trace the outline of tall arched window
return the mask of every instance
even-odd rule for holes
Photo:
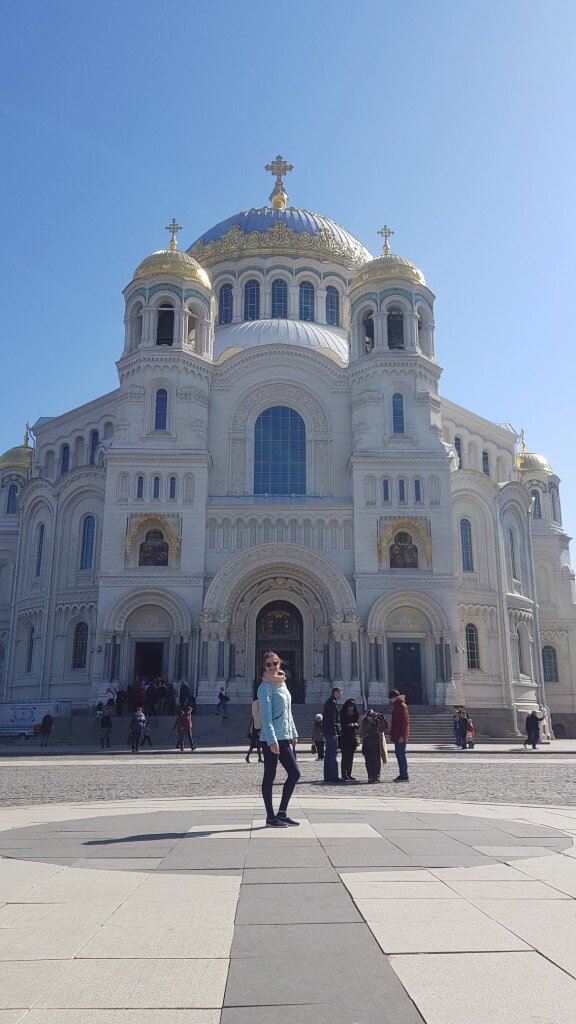
[[[88,624],[85,622],[79,622],[76,626],[74,632],[72,656],[72,669],[83,669],[86,667],[88,634]]]
[[[331,326],[340,326],[340,311],[339,294],[337,289],[335,286],[329,285],[326,290],[326,323]]]
[[[468,623],[465,629],[467,664],[468,669],[480,669],[478,633],[477,627],[473,623]]]
[[[387,316],[387,324],[388,346],[389,350],[400,350],[404,349],[404,315],[401,309],[392,306],[388,311]]]
[[[245,283],[244,292],[244,320],[258,320],[260,315],[260,286],[258,280],[251,279]]]
[[[460,522],[461,554],[462,566],[463,572],[473,572],[473,565],[472,531],[470,522],[467,518],[463,518]]]
[[[422,500],[422,491],[421,482],[419,478],[414,481],[414,501],[419,504]]]
[[[280,318],[284,319],[288,317],[288,284],[282,279],[275,279],[272,284],[271,291],[271,317],[276,319]]]
[[[274,406],[263,411],[256,420],[254,443],[254,494],[280,494],[285,495],[306,493],[306,429],[302,417],[293,409],[283,406]]]
[[[233,318],[233,293],[232,284],[228,283],[224,283],[219,290],[218,313],[218,323],[222,325],[231,323]]]
[[[530,492],[533,502],[533,519],[542,519],[540,493],[538,489],[534,489]]]
[[[374,347],[374,340],[375,336],[374,331],[374,325],[373,312],[371,311],[365,314],[362,320],[362,326],[364,338],[364,349],[367,354],[373,351]]]
[[[36,549],[35,570],[35,577],[37,578],[41,575],[43,551],[45,532],[45,526],[42,522],[38,528]]]
[[[315,317],[314,300],[314,285],[309,281],[302,281],[299,286],[299,318],[303,321],[314,321]]]
[[[518,663],[519,673],[523,676],[528,674],[523,641],[519,626],[516,635],[518,655]]]
[[[517,569],[516,548],[514,531],[510,528],[508,532],[509,540],[510,564],[512,579],[518,579],[517,573]]]
[[[395,393],[392,397],[392,425],[394,434],[404,434],[405,430],[404,405],[404,399],[401,393]]]
[[[90,570],[93,566],[95,531],[95,516],[89,515],[84,518],[82,526],[80,570]]]
[[[456,451],[458,463],[458,469],[462,469],[462,441],[460,437],[456,436],[454,440],[454,447]]]
[[[489,454],[485,449],[482,453],[482,472],[486,475],[490,476],[490,465]]]
[[[153,499],[160,499],[160,477],[156,475],[153,478],[153,491],[152,495]]]
[[[28,638],[27,652],[26,665],[26,672],[31,673],[33,664],[34,646],[35,633],[34,626],[31,626],[29,631]]]
[[[144,478],[141,474],[137,477],[136,496],[137,499],[142,499],[144,495]]]
[[[164,303],[158,307],[157,318],[156,345],[166,345],[170,346],[173,344],[175,312],[173,306],[169,303]]]
[[[390,500],[390,485],[388,479],[384,479],[382,483],[382,487],[383,501],[388,503]]]
[[[555,683],[559,681],[558,671],[557,654],[555,648],[550,645],[545,645],[542,649],[543,672],[544,678],[544,683]]]
[[[96,452],[99,442],[99,434],[97,430],[92,430],[90,434],[89,462],[90,466],[95,464]]]
[[[400,479],[398,483],[398,498],[399,502],[406,502],[406,485],[404,479]]]
[[[61,446],[60,457],[60,474],[62,475],[69,471],[70,457],[70,449],[68,444],[64,444]]]
[[[170,476],[169,481],[169,500],[176,500],[176,476]]]
[[[6,506],[6,515],[15,515],[17,512],[18,486],[16,483],[11,483],[8,488]]]
[[[161,388],[156,391],[155,402],[155,419],[154,430],[167,430],[167,402],[168,400],[167,389]]]

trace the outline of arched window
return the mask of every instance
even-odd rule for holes
[[[518,579],[517,572],[516,547],[514,533],[511,528],[508,530],[509,542],[510,562],[511,574],[513,579]]]
[[[153,490],[152,495],[153,499],[160,499],[160,477],[157,475],[153,477]]]
[[[490,476],[490,465],[489,454],[485,449],[482,453],[482,472],[486,475]]]
[[[166,345],[170,346],[173,344],[174,330],[175,312],[173,306],[168,303],[164,303],[158,307],[157,320],[156,345]]]
[[[414,481],[414,501],[418,503],[422,502],[422,491],[421,482],[419,478]]]
[[[161,388],[156,391],[155,402],[155,417],[154,430],[167,430],[167,402],[168,400],[167,389]]]
[[[549,484],[549,492],[551,501],[552,515],[554,522],[561,523],[561,517],[558,490],[555,484]]]
[[[79,622],[75,627],[73,640],[72,661],[72,669],[85,669],[87,657],[88,631],[88,624],[85,622]]]
[[[144,495],[144,478],[141,474],[137,477],[136,498],[138,499],[142,499]]]
[[[406,487],[404,479],[400,479],[398,483],[398,498],[399,502],[406,502]]]
[[[478,633],[477,627],[473,623],[468,623],[465,629],[467,664],[468,669],[480,669]]]
[[[530,492],[533,503],[533,519],[542,519],[541,504],[540,493],[538,489],[534,489]]]
[[[390,502],[390,485],[388,479],[384,479],[382,484],[383,502]]]
[[[286,282],[282,279],[275,279],[272,284],[271,291],[271,317],[276,319],[288,317],[288,287]]]
[[[326,290],[326,323],[331,326],[340,326],[340,311],[339,294],[337,289],[335,286],[329,285]]]
[[[84,518],[82,526],[80,570],[90,570],[93,566],[95,531],[95,516],[89,515]]]
[[[165,540],[162,531],[158,529],[152,529],[146,533],[144,541],[140,544],[139,553],[139,566],[168,566],[169,546]]]
[[[255,428],[254,475],[254,494],[306,494],[306,429],[302,417],[294,410],[285,406],[274,406],[263,411],[258,417]]]
[[[389,552],[389,562],[390,568],[397,569],[405,569],[418,568],[418,551],[417,547],[413,542],[412,536],[408,532],[400,531],[395,536]]]
[[[176,476],[170,476],[169,481],[169,500],[176,500]]]
[[[62,475],[68,472],[70,463],[70,449],[68,444],[64,444],[61,446],[60,457],[60,474]]]
[[[394,307],[388,309],[387,318],[387,324],[388,346],[389,350],[400,350],[404,349],[404,315],[401,309]]]
[[[314,321],[315,317],[314,300],[314,285],[309,281],[302,281],[299,286],[299,318],[303,321]]]
[[[458,469],[462,469],[462,440],[458,435],[454,440],[454,447],[456,451],[458,463]]]
[[[43,523],[38,527],[35,565],[35,577],[37,578],[41,575],[43,550],[45,533],[45,526]]]
[[[6,511],[6,515],[14,515],[17,513],[18,485],[15,483],[11,483],[8,488],[7,494]]]
[[[518,663],[519,673],[522,675],[528,675],[525,659],[525,653],[520,628],[518,628],[516,636],[518,655]]]
[[[258,320],[260,315],[260,286],[257,280],[251,279],[245,283],[244,292],[244,320]]]
[[[473,565],[472,532],[471,523],[467,518],[463,518],[460,522],[461,556],[462,568],[463,572],[473,572]]]
[[[97,430],[92,430],[90,434],[89,462],[90,466],[95,464],[96,452],[99,442],[99,434]]]
[[[544,678],[544,683],[555,683],[559,681],[558,671],[557,654],[555,648],[550,645],[545,645],[542,649],[543,672]]]
[[[218,315],[218,323],[222,325],[231,323],[233,318],[233,291],[231,283],[224,283],[219,290]]]
[[[393,434],[404,434],[405,430],[404,407],[404,399],[401,393],[395,393],[392,397],[392,418]]]
[[[33,663],[35,631],[33,626],[31,626],[29,631],[28,638],[27,652],[26,667],[26,672],[31,674]]]

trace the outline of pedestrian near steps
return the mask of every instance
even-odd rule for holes
[[[408,767],[406,753],[406,746],[409,738],[410,718],[404,695],[395,689],[389,692],[389,698],[392,703],[392,708],[390,728],[390,738],[395,746],[395,752],[398,764],[399,773],[393,782],[409,781]]]
[[[188,703],[187,704],[179,709],[173,729],[177,730],[177,741],[176,746],[182,753],[184,749],[184,744],[187,739],[191,751],[195,750],[192,737],[192,710]]]
[[[275,652],[269,651],[263,655],[261,670],[261,682],[258,688],[259,709],[262,723],[261,736],[262,751],[264,759],[264,771],[262,785],[262,794],[266,811],[266,827],[275,828],[283,828],[300,824],[288,816],[288,805],[300,775],[295,756],[294,748],[298,737],[291,710],[291,696],[286,683],[286,678],[279,655]],[[273,785],[279,761],[284,768],[287,776],[284,784],[278,813],[273,810]]]
[[[260,737],[262,726],[262,722],[260,712],[258,699],[255,699],[252,703],[251,719],[248,731],[249,749],[245,759],[247,763],[250,763],[250,755],[255,748],[257,751],[259,764],[263,761]]]

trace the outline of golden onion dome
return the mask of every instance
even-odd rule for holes
[[[535,453],[522,451],[516,455],[515,465],[518,472],[523,474],[530,473],[544,473],[548,475],[553,475],[553,471],[545,457]]]
[[[12,448],[4,453],[0,458],[0,469],[11,468],[27,471],[31,468],[33,450],[26,443]]]
[[[175,248],[156,251],[144,259],[135,270],[133,278],[135,280],[150,276],[165,275],[175,276],[200,285],[207,289],[211,288],[209,276],[196,260],[184,252]]]
[[[365,264],[356,275],[352,287],[356,288],[371,283],[376,283],[387,280],[403,280],[425,286],[426,282],[423,274],[414,264],[405,258],[392,253],[384,253],[383,255]]]

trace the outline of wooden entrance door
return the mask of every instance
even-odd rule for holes
[[[420,643],[416,641],[412,642],[400,642],[392,641],[392,675],[394,688],[404,694],[409,704],[418,705],[422,704],[421,650]]]
[[[302,655],[303,637],[303,629],[302,618],[297,608],[287,602],[274,602],[264,607],[258,615],[256,627],[256,676],[254,685],[256,689],[260,682],[259,669],[264,652],[268,650],[276,651],[284,663],[283,667],[287,678],[287,684],[294,703],[305,703],[305,686],[303,676],[303,659]]]

